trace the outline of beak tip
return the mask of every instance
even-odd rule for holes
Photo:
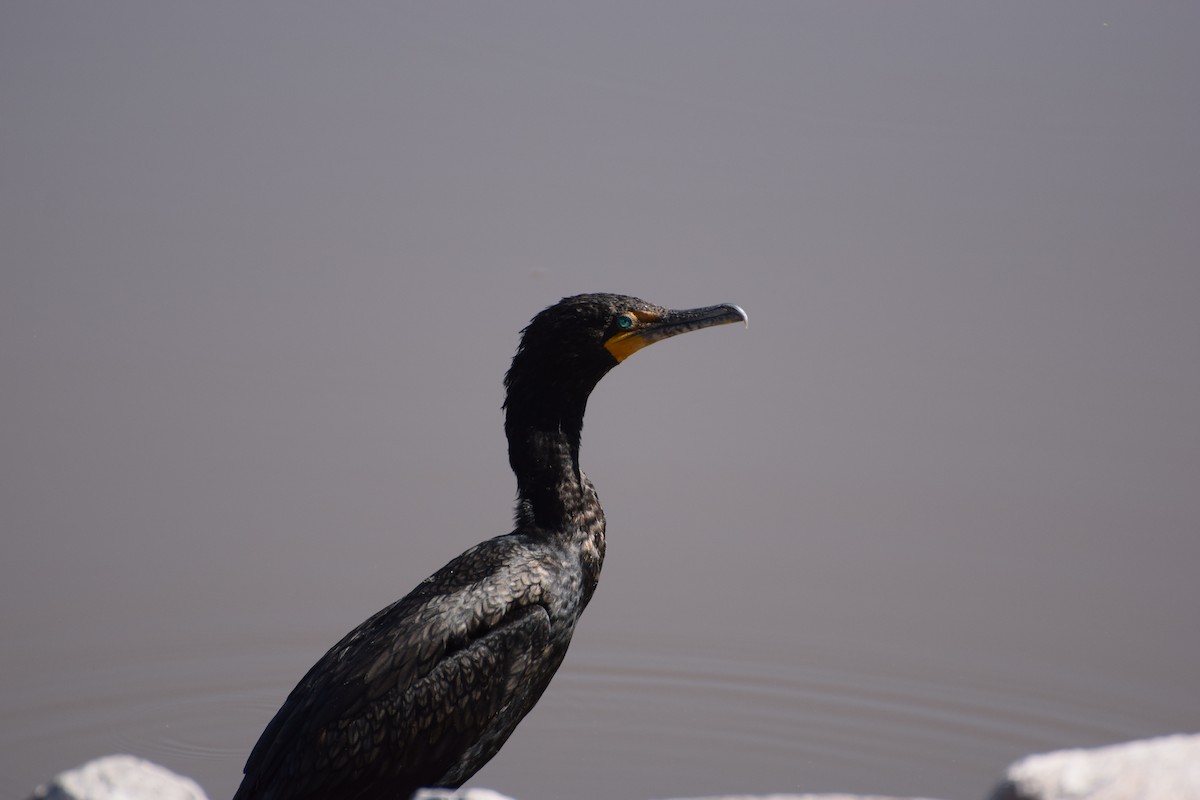
[[[744,328],[748,329],[749,321],[747,312],[740,306],[736,304],[727,304],[727,307],[736,313],[740,318],[743,323]]]

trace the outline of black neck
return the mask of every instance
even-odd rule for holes
[[[579,448],[585,400],[564,398],[551,402],[544,392],[520,400],[510,395],[506,405],[506,431],[509,443],[509,460],[518,482],[518,520],[546,531],[567,531],[579,526],[579,516],[594,501],[579,466]]]

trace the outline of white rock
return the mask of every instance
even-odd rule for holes
[[[489,789],[481,788],[470,788],[457,790],[439,789],[425,789],[419,790],[416,796],[416,800],[512,800],[512,798]]]
[[[178,775],[163,767],[129,755],[111,755],[91,761],[78,768],[61,773],[51,782],[36,789],[30,800],[209,800],[200,786],[192,780]]]
[[[1029,756],[1013,764],[1006,773],[1006,779],[993,793],[992,800],[1195,800],[1200,797],[1200,735],[1176,735],[1086,750],[1067,750]]]

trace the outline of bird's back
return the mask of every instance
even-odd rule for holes
[[[371,617],[329,650],[303,678],[265,730],[247,760],[244,780],[233,800],[287,800],[403,798],[424,786],[458,786],[492,757],[539,698],[565,654],[579,611],[581,572],[576,561],[560,547],[515,533],[483,542],[452,561],[402,599]]]

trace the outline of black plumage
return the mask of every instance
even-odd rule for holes
[[[542,694],[565,655],[577,619],[593,595],[605,554],[605,517],[591,483],[578,466],[580,435],[587,398],[598,381],[615,365],[639,348],[678,333],[747,319],[739,307],[727,305],[673,312],[632,297],[605,294],[571,296],[539,313],[526,328],[506,379],[505,413],[510,462],[518,483],[514,531],[474,546],[428,578],[405,597],[372,616],[330,649],[306,674],[265,729],[246,762],[244,779],[233,800],[395,800],[426,786],[458,787],[493,757]]]

